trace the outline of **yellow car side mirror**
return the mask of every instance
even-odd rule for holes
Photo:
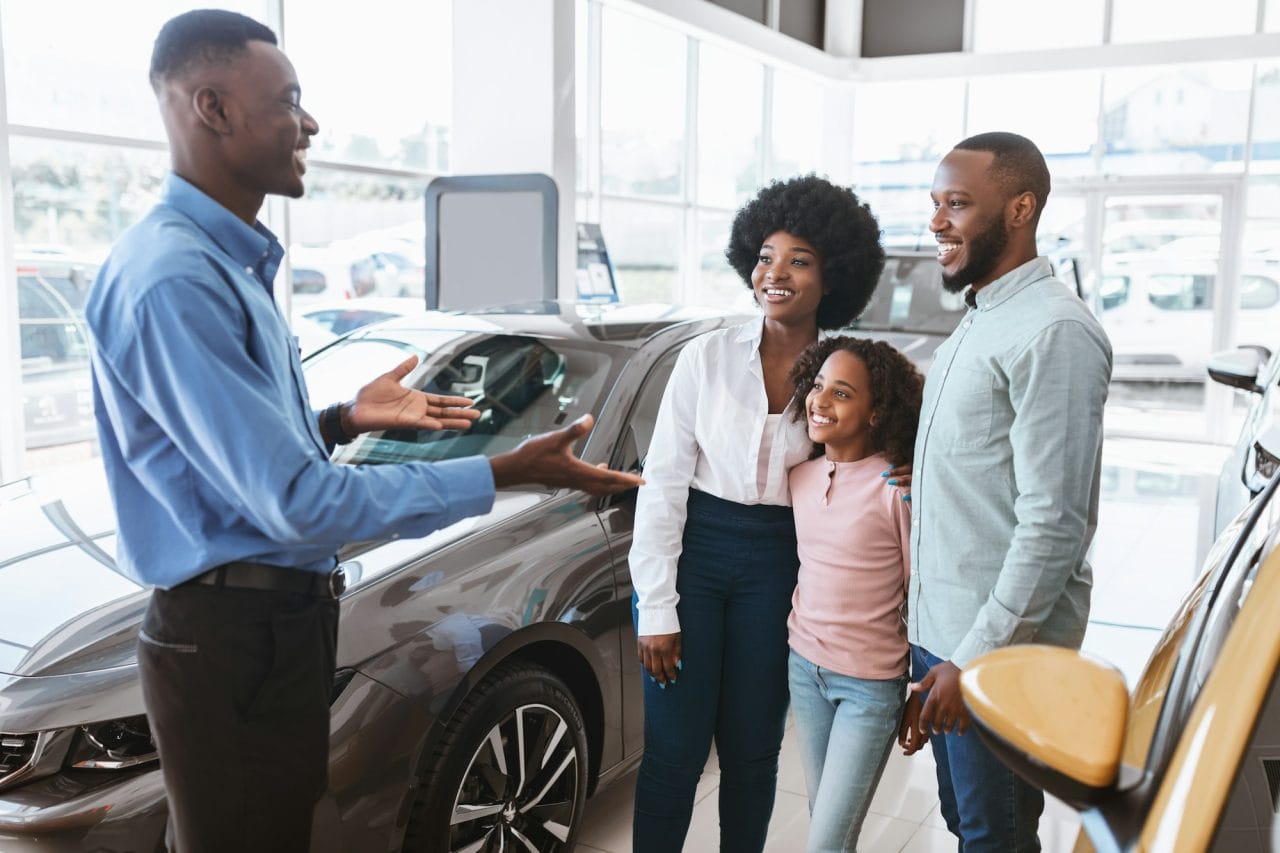
[[[1115,668],[1065,648],[1026,645],[1003,648],[977,658],[964,671],[960,680],[964,701],[984,742],[1015,772],[1062,800],[1075,804],[1095,803],[1116,788],[1130,702],[1123,677]]]

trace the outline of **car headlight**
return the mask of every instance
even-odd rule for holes
[[[144,715],[130,717],[80,726],[68,756],[67,765],[76,769],[102,769],[115,770],[135,767],[158,760],[157,749],[151,734],[148,722]]]

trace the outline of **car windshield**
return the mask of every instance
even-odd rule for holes
[[[942,288],[940,267],[933,255],[896,255],[890,254],[871,302],[851,327],[865,330],[922,332],[946,335],[952,332],[966,311],[962,294],[951,294]]]
[[[317,409],[335,401],[351,399],[362,384],[414,354],[421,361],[404,383],[425,392],[469,397],[482,416],[467,431],[400,429],[368,434],[338,450],[336,461],[369,464],[438,460],[509,451],[527,436],[564,426],[584,413],[597,414],[621,364],[622,356],[601,348],[569,341],[518,335],[443,330],[386,332],[376,329],[338,342],[307,361],[306,374],[312,406]]]

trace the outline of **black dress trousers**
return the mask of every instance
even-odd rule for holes
[[[174,853],[249,851],[308,851],[314,807],[327,786],[329,705],[334,673],[338,615],[338,601],[294,593],[189,584],[153,593],[139,638],[139,664],[144,702],[158,748],[170,812],[169,841]]]

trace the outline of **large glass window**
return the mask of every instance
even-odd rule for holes
[[[1256,27],[1257,0],[1216,0],[1210,7],[1201,0],[1113,0],[1111,39],[1113,43],[1158,41],[1253,33]]]
[[[439,172],[449,170],[449,129],[452,106],[452,47],[451,0],[383,0],[376,5],[377,14],[351,14],[350,4],[336,0],[309,0],[290,4],[287,19],[288,53],[296,68],[303,91],[303,103],[319,122],[321,131],[312,144],[314,157],[360,164]]]
[[[769,165],[770,177],[781,178],[812,172],[823,173],[822,162],[824,131],[825,88],[820,80],[776,68],[772,78],[772,156]]]
[[[757,190],[760,174],[760,138],[762,127],[762,91],[763,69],[760,63],[709,44],[700,45],[698,68],[698,203],[731,208],[748,199]]]
[[[1253,117],[1251,157],[1252,161],[1251,170],[1259,174],[1280,174],[1280,62],[1259,62],[1256,70],[1255,101]]]
[[[963,80],[871,84],[858,87],[855,94],[853,143],[855,166],[854,185],[870,204],[878,218],[887,247],[913,248],[928,240],[927,224],[931,213],[929,191],[938,162],[964,136],[966,91]],[[917,108],[903,109],[908,104]]]
[[[687,38],[681,34],[605,6],[603,13],[602,53],[601,160],[603,191],[677,199],[683,191]]]
[[[998,130],[1018,132],[1035,142],[1044,154],[1054,175],[1060,177],[1094,173],[1092,151],[1097,133],[1097,120],[1101,75],[1097,72],[1079,72],[1022,74],[975,78],[969,85],[969,110],[966,135]]]
[[[1102,42],[1105,0],[1075,0],[1068,14],[1053,15],[1052,25],[1047,25],[1045,4],[1021,0],[976,0],[974,7],[973,41],[975,53],[1018,51],[1097,45]]]
[[[681,207],[668,205],[605,199],[602,206],[602,230],[617,272],[621,300],[629,303],[680,302],[680,260],[683,247],[685,213]]]
[[[149,60],[156,35],[166,20],[193,7],[191,0],[138,0],[127,5],[66,0],[21,0],[3,3],[2,16],[8,116],[11,123],[130,137],[163,140],[163,130],[148,79]],[[217,5],[263,21],[266,10],[264,0],[231,0]]]
[[[1201,64],[1194,65],[1112,70],[1105,74],[1102,128],[1105,151],[1104,171],[1110,174],[1181,174],[1240,171],[1243,167],[1253,69],[1251,63]]]
[[[687,303],[733,309],[752,309],[752,297],[742,278],[729,265],[725,256],[733,215],[727,212],[699,211],[697,234],[698,239],[699,273],[698,284],[684,297]]]
[[[307,195],[291,204],[290,257],[294,308],[321,302],[366,297],[404,297],[423,298],[425,277],[425,225],[423,217],[425,181],[316,168],[308,172]]]

